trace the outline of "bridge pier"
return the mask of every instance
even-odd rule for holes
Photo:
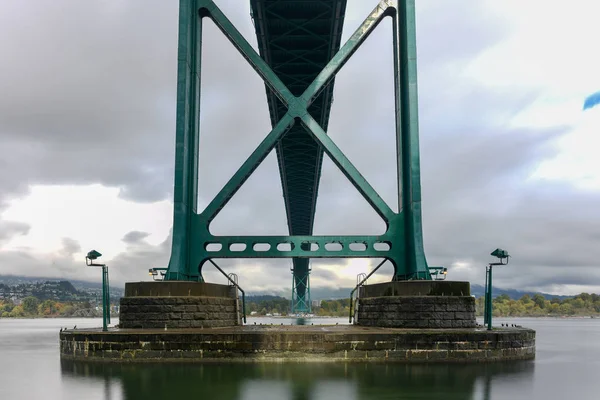
[[[120,307],[119,327],[126,329],[165,329],[204,328],[238,326],[242,325],[241,314],[241,306],[236,287],[209,283],[173,281],[161,282],[139,282],[127,283],[125,287],[125,297],[121,298]]]
[[[60,334],[60,353],[63,360],[122,363],[161,362],[194,362],[199,363],[222,362],[391,362],[395,363],[430,362],[486,362],[535,358],[535,332],[529,329],[504,328],[491,331],[475,327],[473,303],[463,300],[471,296],[454,296],[446,290],[459,290],[465,286],[462,282],[452,285],[422,285],[430,282],[417,282],[413,285],[402,285],[409,282],[364,286],[359,300],[358,325],[291,325],[289,319],[270,325],[245,325],[241,323],[236,289],[232,286],[190,282],[140,282],[127,284],[125,297],[121,301],[120,327],[103,331],[99,328],[95,329],[63,330]],[[451,321],[450,330],[439,326],[445,321]],[[400,289],[405,296],[395,296]],[[468,311],[458,311],[462,307]],[[446,319],[440,315],[451,316]]]
[[[466,282],[442,281],[397,281],[370,285],[360,287],[356,307],[354,324],[365,326],[372,326],[392,328],[473,328],[477,326],[475,314],[475,298],[470,295],[470,284]]]
[[[211,0],[180,0],[176,142],[172,252],[164,282],[128,283],[123,300],[120,327],[108,330],[67,330],[60,332],[60,353],[64,359],[119,362],[306,361],[365,362],[459,362],[528,359],[535,357],[535,332],[528,329],[486,329],[476,327],[474,302],[467,282],[433,282],[423,247],[419,153],[415,13],[415,0],[381,0],[344,45],[340,46],[346,0],[322,0],[309,5],[302,1],[250,0],[259,46],[258,53]],[[272,126],[270,131],[203,211],[197,209],[202,20],[209,17],[265,82]],[[383,19],[391,17],[393,29],[398,197],[398,213],[392,210],[327,134],[335,76]],[[290,325],[264,326],[244,325],[240,323],[237,279],[226,274],[213,260],[232,258],[292,258],[296,308],[309,309],[309,258],[377,258],[391,261],[394,266],[393,282],[360,288],[356,325]],[[290,235],[278,236],[214,236],[208,226],[273,149],[277,153]],[[325,153],[386,223],[387,231],[380,235],[312,235],[322,160]],[[201,269],[211,262],[234,286],[204,284]]]

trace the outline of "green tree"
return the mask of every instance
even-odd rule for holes
[[[509,296],[507,294],[503,294],[499,296],[497,296],[495,300],[499,302],[507,302],[511,300]]]
[[[541,294],[536,294],[533,296],[533,300],[534,302],[539,308],[544,309],[546,300],[545,299]]]
[[[13,308],[13,309],[9,314],[9,316],[13,318],[18,317],[24,317],[25,315],[25,313],[22,306],[17,306]]]
[[[564,315],[570,315],[574,314],[574,310],[572,305],[568,303],[564,303],[560,305],[560,313]]]
[[[592,298],[593,297],[589,294],[584,292],[575,297],[579,298],[585,302],[589,302],[593,301]]]
[[[44,300],[38,307],[38,314],[41,315],[47,316],[54,315],[57,311],[57,306],[55,301],[51,300]]]
[[[31,315],[37,315],[39,300],[34,297],[30,296],[25,298],[24,298],[22,302],[22,308],[25,313]]]
[[[9,301],[4,303],[0,307],[0,311],[2,312],[6,312],[10,313],[13,309],[15,307],[14,303],[11,302],[13,301]]]
[[[70,304],[64,307],[62,312],[60,315],[60,316],[67,317],[72,316],[76,310],[74,306]]]
[[[585,302],[581,298],[577,298],[573,300],[572,304],[574,309],[581,309],[585,307]]]
[[[531,302],[531,298],[529,294],[526,294],[521,297],[520,302],[527,304]]]

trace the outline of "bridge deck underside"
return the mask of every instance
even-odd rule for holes
[[[346,6],[346,0],[251,0],[251,7],[254,20],[260,54],[295,96],[300,96],[339,49]],[[323,153],[322,149],[299,123],[293,126],[276,148],[290,235],[312,235],[314,220]],[[326,132],[332,103],[333,80],[319,95],[308,110]],[[267,88],[267,97],[273,127],[288,110]],[[295,282],[300,282],[300,278],[308,274],[308,259],[293,259]],[[300,284],[295,284],[297,295],[302,298],[307,288]]]

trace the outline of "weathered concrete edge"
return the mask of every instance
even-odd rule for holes
[[[535,346],[516,349],[510,349],[512,354],[490,355],[494,350],[478,351],[476,355],[472,350],[412,350],[390,351],[341,351],[334,353],[316,354],[309,354],[302,352],[295,352],[291,354],[287,352],[283,355],[276,352],[258,352],[249,354],[236,352],[231,353],[215,351],[183,351],[169,352],[174,356],[168,357],[158,356],[150,357],[147,351],[143,351],[147,357],[140,357],[133,353],[122,352],[121,357],[83,357],[61,354],[63,360],[99,363],[152,363],[156,364],[163,363],[386,363],[409,364],[429,364],[433,363],[442,364],[464,364],[501,362],[531,360],[535,359]]]
[[[161,281],[151,282],[144,281],[140,282],[129,282],[125,283],[125,298],[136,297],[186,297],[193,296],[237,298],[237,290],[233,286],[210,283],[202,282],[176,281]]]
[[[75,361],[119,363],[173,363],[182,362],[209,363],[272,362],[276,363],[293,362],[323,362],[442,363],[477,363],[535,359],[535,331],[524,329],[519,331],[495,332],[491,334],[498,337],[505,336],[505,341],[496,341],[492,343],[488,341],[489,333],[481,332],[473,334],[480,337],[471,342],[463,342],[465,331],[443,332],[437,331],[438,334],[450,335],[454,348],[441,348],[437,342],[435,348],[419,349],[424,343],[417,344],[417,348],[399,348],[393,347],[380,349],[374,348],[361,349],[355,343],[357,336],[340,334],[328,335],[322,338],[334,346],[329,349],[320,348],[324,343],[305,343],[306,348],[298,349],[300,343],[293,340],[297,334],[287,335],[286,343],[268,343],[269,334],[259,334],[264,340],[257,349],[250,340],[251,335],[241,342],[235,344],[238,348],[234,349],[228,348],[218,332],[203,334],[202,340],[179,342],[181,335],[176,334],[173,340],[165,341],[166,337],[162,333],[144,334],[144,340],[151,340],[151,336],[156,336],[155,344],[167,347],[157,348],[150,342],[140,342],[139,333],[130,332],[131,341],[121,342],[128,334],[124,332],[115,333],[117,341],[104,340],[114,336],[109,333],[103,333],[100,342],[89,341],[97,332],[85,332],[62,333],[60,350],[62,359]],[[427,336],[416,332],[406,332],[400,336],[408,336],[414,339],[428,341]],[[378,334],[366,334],[363,338],[369,337],[374,341],[367,346],[377,346]],[[208,347],[201,350],[195,346]],[[288,349],[291,343],[295,349]],[[189,331],[186,336],[194,333]]]
[[[395,296],[444,296],[448,297],[459,296],[470,296],[470,283],[466,281],[431,281],[420,280],[416,281],[400,281],[386,282],[362,286],[359,290],[359,297],[363,298],[368,297]]]

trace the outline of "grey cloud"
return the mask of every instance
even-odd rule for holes
[[[98,271],[94,268],[86,268],[84,260],[74,260],[71,254],[66,254],[62,251],[55,254],[44,254],[40,255],[32,252],[31,249],[19,249],[17,250],[6,250],[0,251],[0,266],[2,274],[25,275],[41,277],[92,280],[98,280]]]
[[[515,256],[508,268],[499,269],[494,282],[503,287],[549,287],[555,284],[583,284],[586,273],[593,277],[589,282],[599,286],[595,272],[600,213],[596,210],[599,194],[581,192],[570,186],[528,181],[529,174],[543,160],[555,155],[554,141],[570,127],[532,130],[507,126],[507,121],[528,107],[540,95],[537,88],[490,88],[464,73],[474,58],[509,34],[505,25],[487,10],[484,2],[473,0],[446,2],[430,0],[418,3],[419,86],[424,239],[429,264],[451,266],[449,278],[483,282],[483,268],[493,247],[505,247]],[[63,0],[48,7],[41,3],[1,3],[0,15],[9,12],[14,22],[0,25],[0,41],[8,61],[0,66],[0,87],[9,95],[0,100],[0,203],[25,193],[29,184],[98,183],[121,188],[121,196],[140,202],[171,198],[173,181],[177,20],[176,2],[128,2],[109,10],[106,4]],[[270,129],[263,83],[211,23],[207,23],[204,45],[199,183],[201,207],[206,205]],[[394,208],[396,190],[393,95],[390,28],[385,22],[346,65],[337,78],[329,134],[386,201]],[[210,230],[216,234],[286,234],[287,228],[276,158],[272,153],[215,220]],[[330,161],[325,161],[317,208],[316,234],[380,234],[384,225]],[[111,261],[111,281],[147,279],[147,268],[168,264],[171,236],[156,247],[143,242],[143,233],[132,231],[123,239],[130,247]],[[243,287],[268,290],[290,286],[290,260],[219,260],[227,271],[238,273]],[[217,2],[254,46],[255,40],[247,3],[225,0]],[[44,33],[47,45],[37,53],[22,53],[40,35],[34,30],[16,23],[29,7],[39,9],[31,23],[53,27]],[[314,260],[312,285],[353,285],[353,279],[336,279],[328,268],[339,260]],[[377,2],[349,1],[346,38]],[[1,261],[10,259],[18,267],[42,262],[26,254],[1,252]],[[98,15],[96,19],[63,23],[64,14],[58,4],[71,7],[73,13]],[[64,273],[79,271],[79,263],[59,260]],[[207,266],[206,279],[222,282],[224,278]],[[458,261],[469,262],[471,267],[452,267]],[[382,278],[391,270],[382,268]]]
[[[28,224],[19,222],[11,221],[5,221],[0,219],[0,245],[4,242],[9,240],[15,236],[22,235],[27,235],[31,227]]]
[[[64,238],[62,239],[63,249],[63,253],[68,256],[70,256],[76,253],[81,252],[81,246],[78,241],[71,238]]]
[[[100,182],[110,186],[128,186],[141,181],[149,181],[144,171],[151,166],[154,170],[153,181],[163,182],[152,190],[144,187],[140,192],[124,190],[124,194],[139,201],[165,198],[170,191],[169,181],[172,161],[168,151],[174,147],[170,135],[163,134],[171,130],[175,94],[172,89],[175,81],[176,52],[177,4],[154,1],[126,3],[113,7],[104,3],[86,4],[71,0],[63,0],[51,4],[43,2],[2,4],[0,12],[11,17],[4,20],[0,32],[0,39],[5,61],[0,72],[0,86],[5,94],[0,101],[0,149],[19,148],[20,172],[12,177],[12,185],[17,186],[16,182],[55,184]],[[95,15],[92,19],[72,18],[72,15]],[[39,38],[43,31],[44,45],[39,47]],[[143,33],[151,29],[151,37]],[[140,21],[147,25],[140,27]],[[150,186],[157,186],[152,180]]]
[[[150,234],[146,232],[136,231],[129,231],[122,239],[122,241],[129,244],[135,244],[139,243],[149,236]]]

